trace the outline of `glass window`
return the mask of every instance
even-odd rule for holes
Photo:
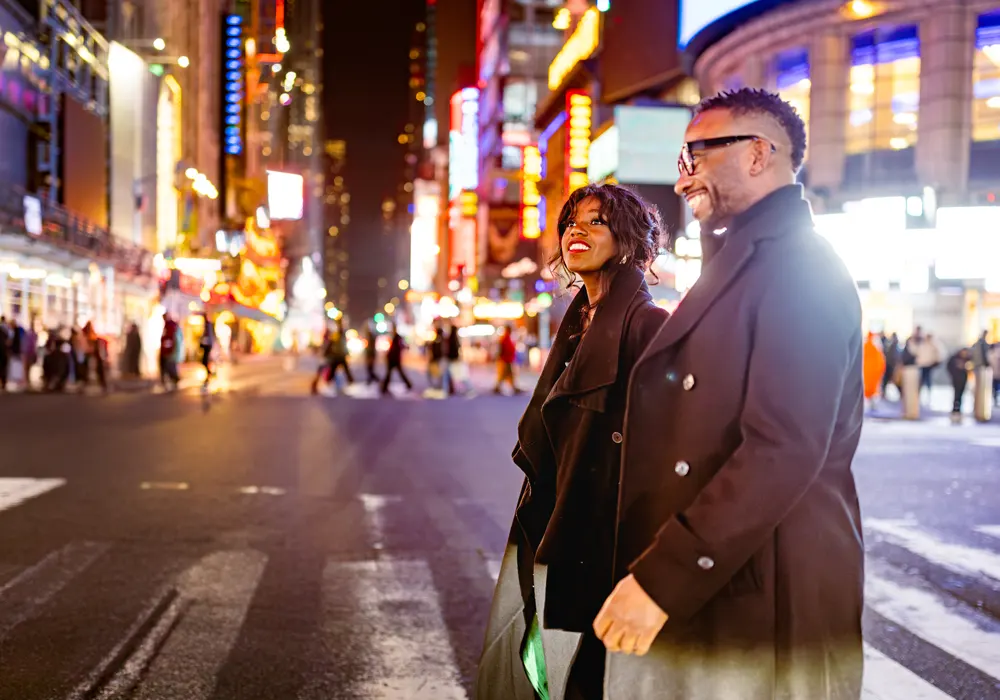
[[[847,153],[857,153],[886,149],[903,150],[913,146],[917,139],[917,118],[919,103],[920,59],[917,26],[910,26],[877,28],[855,36],[852,41],[852,65],[850,75],[850,98],[847,131]]]
[[[811,87],[808,49],[794,49],[779,53],[774,59],[772,67],[773,83],[780,96],[794,107],[805,123],[808,144],[810,95]]]
[[[976,33],[976,46],[973,70],[973,92],[974,98],[972,124],[972,141],[985,141],[1000,140],[1000,11],[995,11],[980,16]]]

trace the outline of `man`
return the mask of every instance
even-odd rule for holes
[[[631,377],[625,423],[615,560],[617,585],[593,623],[608,652],[605,697],[620,699],[858,700],[862,679],[863,549],[859,508],[851,466],[860,436],[863,411],[861,307],[854,282],[832,248],[814,232],[811,210],[794,178],[805,154],[805,126],[792,107],[772,93],[744,88],[704,100],[687,130],[675,190],[685,197],[701,227],[705,260],[703,273],[639,361]]]
[[[164,313],[164,327],[161,336],[159,358],[160,380],[165,390],[176,390],[179,383],[179,377],[177,365],[178,344],[177,340],[180,329],[179,324],[173,319],[169,313]]]

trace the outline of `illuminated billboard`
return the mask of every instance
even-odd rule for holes
[[[568,128],[568,137],[566,141],[566,193],[568,194],[588,184],[587,171],[589,164],[589,152],[591,141],[592,115],[592,99],[584,90],[569,90],[566,96],[566,108]]]
[[[478,186],[479,104],[479,89],[469,87],[458,91],[451,97],[451,123],[449,133],[449,201],[453,201],[462,190],[476,190]]]
[[[224,66],[222,107],[223,111],[223,150],[225,154],[235,156],[243,153],[242,106],[244,91],[244,47],[242,21],[241,16],[234,14],[226,14],[224,18],[222,30],[223,34],[223,66]]]
[[[437,181],[418,179],[414,181],[414,216],[410,231],[410,268],[409,287],[416,292],[432,292],[441,249],[438,241],[438,230],[440,213],[440,187]]]
[[[578,63],[589,58],[600,47],[601,31],[601,12],[595,7],[590,7],[580,19],[574,31],[551,63],[548,72],[548,85],[550,90],[557,91],[566,78]]]
[[[678,44],[682,48],[687,46],[695,36],[703,29],[716,21],[737,10],[757,3],[752,0],[680,0],[680,14]]]
[[[304,212],[304,179],[302,175],[275,171],[267,171],[268,208],[271,221],[280,220],[301,220]]]

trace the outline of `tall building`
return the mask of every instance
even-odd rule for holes
[[[346,158],[346,143],[342,140],[327,140],[325,146],[325,180],[324,213],[327,227],[324,238],[323,251],[323,278],[327,294],[327,302],[328,312],[334,310],[347,310],[349,302],[348,285],[350,276],[349,253],[346,245],[348,228],[350,224],[350,205],[351,197],[345,180]]]
[[[521,217],[523,156],[525,149],[538,145],[533,121],[538,105],[549,95],[548,70],[563,43],[563,31],[555,26],[557,10],[565,11],[560,0],[481,0],[479,19],[479,85],[481,89],[479,120],[477,254],[481,263],[478,279],[479,294],[484,297],[525,301],[526,287],[534,285],[541,272],[533,220],[523,227]]]

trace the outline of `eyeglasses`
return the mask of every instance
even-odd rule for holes
[[[766,141],[761,137],[754,135],[736,135],[730,136],[713,138],[694,141],[684,143],[677,163],[679,173],[683,175],[692,176],[695,170],[695,159],[694,152],[727,147],[734,144],[745,141]],[[776,152],[775,146],[769,143],[771,153]]]

